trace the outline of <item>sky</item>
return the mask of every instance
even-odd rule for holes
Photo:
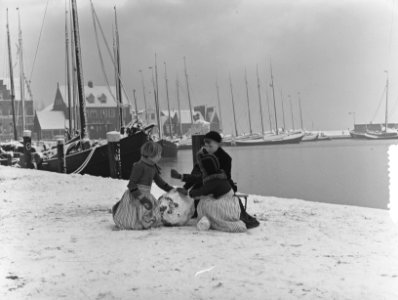
[[[171,108],[176,108],[176,78],[179,77],[182,108],[188,108],[187,92],[184,74],[183,56],[186,60],[193,105],[217,105],[216,80],[219,84],[223,126],[225,132],[233,132],[233,123],[229,73],[232,80],[236,111],[238,132],[247,132],[249,128],[248,111],[244,74],[247,69],[250,108],[253,131],[260,130],[260,113],[256,77],[256,65],[259,69],[264,121],[267,129],[269,125],[266,92],[272,109],[273,101],[270,83],[270,66],[272,65],[278,124],[283,125],[282,102],[285,113],[285,126],[291,129],[292,123],[289,95],[292,103],[295,127],[299,126],[298,94],[301,99],[304,125],[305,129],[326,130],[346,129],[352,127],[353,115],[348,112],[355,112],[356,123],[384,121],[386,73],[388,69],[390,87],[389,92],[390,122],[398,122],[398,5],[397,0],[216,0],[92,0],[109,44],[111,45],[114,16],[113,5],[117,7],[120,45],[122,80],[130,100],[135,88],[139,107],[143,108],[143,96],[139,70],[143,70],[149,106],[153,106],[152,82],[149,67],[154,65],[154,53],[158,56],[160,100],[163,109],[167,109],[164,67],[166,61]],[[6,43],[6,7],[9,12],[13,59],[17,64],[18,18],[16,7],[20,8],[24,47],[25,74],[30,77],[35,105],[40,107],[53,101],[57,82],[65,83],[65,51],[64,30],[65,0],[0,0],[0,77],[8,77]],[[105,84],[96,45],[89,0],[77,0],[81,40],[84,81],[92,80],[95,84]],[[113,65],[100,36],[101,50],[104,57],[107,76],[114,85]],[[47,1],[48,7],[33,72],[32,67]],[[18,68],[16,64],[14,76],[18,77]]]

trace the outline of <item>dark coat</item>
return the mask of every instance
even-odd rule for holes
[[[231,178],[231,173],[232,159],[227,152],[224,151],[224,149],[220,147],[214,154],[219,161],[221,171],[222,169],[225,173],[228,181],[235,193],[237,191],[237,187]],[[200,188],[203,184],[202,174],[198,164],[195,164],[191,174],[184,174],[182,179],[185,183],[184,188],[189,189],[192,187],[196,188]]]

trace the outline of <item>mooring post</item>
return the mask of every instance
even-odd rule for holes
[[[31,145],[31,131],[29,130],[24,130],[23,133],[24,154],[24,163],[23,167],[26,168],[34,168],[34,166],[32,162]]]
[[[108,143],[108,157],[109,163],[110,177],[112,178],[116,178],[120,179],[121,177],[121,168],[120,147],[120,133],[116,131],[111,131],[106,134]]]
[[[194,166],[197,162],[196,154],[204,145],[204,135],[210,131],[210,124],[208,123],[196,123],[192,125],[191,129],[192,137],[191,135],[192,142],[192,146],[193,164]]]
[[[8,166],[12,166],[13,156],[13,154],[14,153],[10,152],[6,154],[7,162],[6,166],[7,165]]]
[[[66,173],[66,166],[64,148],[64,143],[65,143],[64,139],[60,138],[61,139],[57,139],[57,148],[58,166],[58,172],[61,173]]]

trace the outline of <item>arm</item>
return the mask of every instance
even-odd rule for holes
[[[130,191],[131,192],[137,197],[141,194],[139,190],[138,189],[137,182],[139,182],[139,179],[142,177],[144,169],[142,165],[137,163],[135,164],[134,164],[132,169],[128,185],[127,186]]]
[[[230,157],[228,157],[225,162],[224,167],[224,171],[227,177],[229,183],[234,191],[235,192],[237,192],[237,187],[235,183],[232,179],[231,176],[232,162],[232,158]]]
[[[200,196],[204,196],[208,195],[213,194],[214,190],[214,189],[216,186],[213,182],[209,182],[204,185],[198,188],[193,189],[189,192],[189,196],[192,198],[197,198]]]
[[[182,181],[185,182],[184,188],[187,189],[188,189],[197,184],[202,184],[202,175],[198,164],[195,164],[191,174],[183,174]]]
[[[168,192],[174,188],[171,186],[162,179],[157,170],[154,177],[154,180],[158,187],[159,187],[163,190],[167,192]]]

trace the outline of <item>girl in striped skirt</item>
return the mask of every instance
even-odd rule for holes
[[[161,157],[162,147],[158,144],[150,141],[141,146],[141,158],[138,162],[134,163],[128,184],[128,188],[123,195],[121,200],[114,205],[112,209],[113,217],[115,224],[121,229],[131,229],[135,230],[152,228],[161,226],[162,222],[157,199],[151,193],[151,187],[153,180],[162,189],[167,192],[174,189],[160,177],[160,169],[157,164]]]
[[[198,164],[200,168],[203,178],[203,186],[199,188],[193,189],[188,194],[193,198],[201,197],[197,208],[198,218],[198,228],[207,222],[206,217],[210,224],[210,228],[217,230],[228,232],[245,232],[247,229],[246,225],[240,220],[241,209],[239,203],[239,199],[235,196],[230,184],[224,171],[220,170],[219,162],[216,156],[207,152],[204,148],[197,155]]]

